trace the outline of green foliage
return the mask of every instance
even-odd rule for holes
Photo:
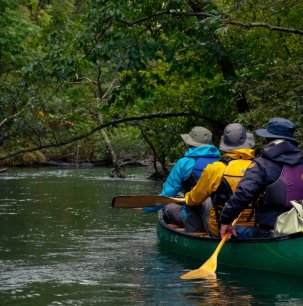
[[[44,154],[40,151],[34,151],[36,152],[31,152],[25,153],[17,157],[12,160],[12,165],[16,166],[21,165],[29,166],[38,165],[43,163],[46,162],[46,158]]]
[[[149,150],[146,144],[142,139],[141,135],[138,129],[134,127],[123,126],[111,131],[110,137],[111,139],[116,153],[121,160],[134,160],[138,161],[146,159],[149,155]]]
[[[132,126],[107,127],[107,132],[119,157],[142,158],[147,155],[155,154],[165,168],[167,161],[173,161],[184,153],[180,134],[189,131],[194,125],[203,125],[212,129],[216,143],[222,131],[221,126],[232,121],[239,121],[252,130],[262,125],[272,117],[286,117],[297,123],[299,139],[303,135],[302,118],[302,35],[290,33],[279,28],[303,30],[303,4],[299,1],[284,0],[210,1],[148,1],[56,0],[44,1],[30,0],[16,1],[0,0],[0,122],[5,121],[1,126],[4,137],[1,151],[12,152],[24,148],[69,142],[77,136],[87,134],[87,138],[53,151],[53,156],[76,156],[76,148],[79,143],[81,159],[101,159],[109,157],[106,146],[98,133],[90,135],[91,131],[101,124],[125,117],[134,117],[154,113],[175,113],[193,111],[202,113],[205,118],[173,118],[149,121],[132,122]],[[193,16],[202,11],[208,15]],[[243,93],[245,99],[239,100],[239,93]],[[245,101],[244,111],[240,110]],[[278,27],[270,31],[270,26]]]
[[[21,57],[24,53],[27,46],[27,42],[31,36],[36,35],[38,31],[37,27],[31,22],[28,10],[21,6],[14,5],[15,2],[13,2],[8,5],[2,4],[5,7],[0,15],[0,54],[1,58],[0,67],[0,75],[12,69],[14,64],[25,64]]]

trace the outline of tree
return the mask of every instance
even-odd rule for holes
[[[4,156],[13,156],[17,152],[54,148],[62,146],[61,153],[75,155],[79,146],[87,149],[86,156],[93,156],[87,150],[105,152],[104,141],[100,141],[97,131],[101,131],[111,153],[111,158],[118,172],[123,155],[116,148],[125,147],[115,142],[117,133],[122,133],[129,142],[129,132],[137,142],[142,138],[154,159],[155,171],[159,173],[158,162],[165,174],[169,171],[168,163],[179,157],[182,151],[178,147],[180,134],[196,125],[204,125],[211,129],[217,142],[226,123],[234,121],[240,122],[250,129],[258,128],[271,117],[287,117],[299,125],[302,121],[302,18],[303,4],[292,0],[266,1],[168,1],[145,1],[135,2],[90,0],[8,1],[0,0],[2,10],[0,14],[0,100],[1,116],[0,120],[3,136],[1,149]],[[302,127],[299,126],[298,137],[303,137]]]

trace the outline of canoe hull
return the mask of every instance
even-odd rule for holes
[[[218,259],[218,267],[220,264],[255,269],[259,269],[276,272],[298,275],[303,275],[303,233],[298,233],[287,236],[271,239],[241,240],[228,241],[221,250]],[[201,264],[211,256],[218,245],[219,239],[204,237],[197,237],[181,232],[169,227],[165,222],[162,214],[159,214],[159,220],[157,230],[158,239],[160,246],[168,250],[181,255],[195,258],[201,260]]]

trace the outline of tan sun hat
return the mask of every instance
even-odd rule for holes
[[[234,123],[230,124],[225,127],[223,137],[222,135],[221,140],[219,148],[220,150],[226,152],[230,152],[237,149],[252,148],[254,147],[255,143],[253,134],[251,133],[246,132],[246,130],[241,124],[237,123]]]
[[[181,136],[185,143],[188,145],[196,147],[210,145],[212,142],[212,134],[209,130],[205,128],[200,126],[197,126],[193,128],[192,129],[189,133],[190,134],[181,134]]]

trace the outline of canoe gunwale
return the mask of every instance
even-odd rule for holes
[[[270,238],[246,239],[231,239],[225,244],[220,253],[218,260],[219,265],[225,265],[248,269],[255,269],[303,276],[303,233],[299,232],[287,236]],[[164,219],[163,214],[159,212],[159,218],[158,222],[157,233],[159,244],[164,249],[182,256],[189,257],[205,261],[212,255],[221,239],[204,236],[194,236],[189,233],[175,229],[167,224]]]
[[[198,236],[192,235],[192,234],[185,231],[179,231],[176,229],[172,227],[168,226],[164,219],[164,216],[162,211],[160,211],[158,215],[158,223],[167,230],[175,234],[176,235],[186,237],[190,239],[195,240],[214,242],[219,242],[220,238],[211,237],[207,236]],[[248,243],[270,243],[279,242],[284,240],[295,239],[303,236],[303,232],[298,232],[289,235],[277,237],[269,238],[263,238],[241,239],[231,239],[227,242],[229,243],[236,244],[241,243],[239,244]]]

